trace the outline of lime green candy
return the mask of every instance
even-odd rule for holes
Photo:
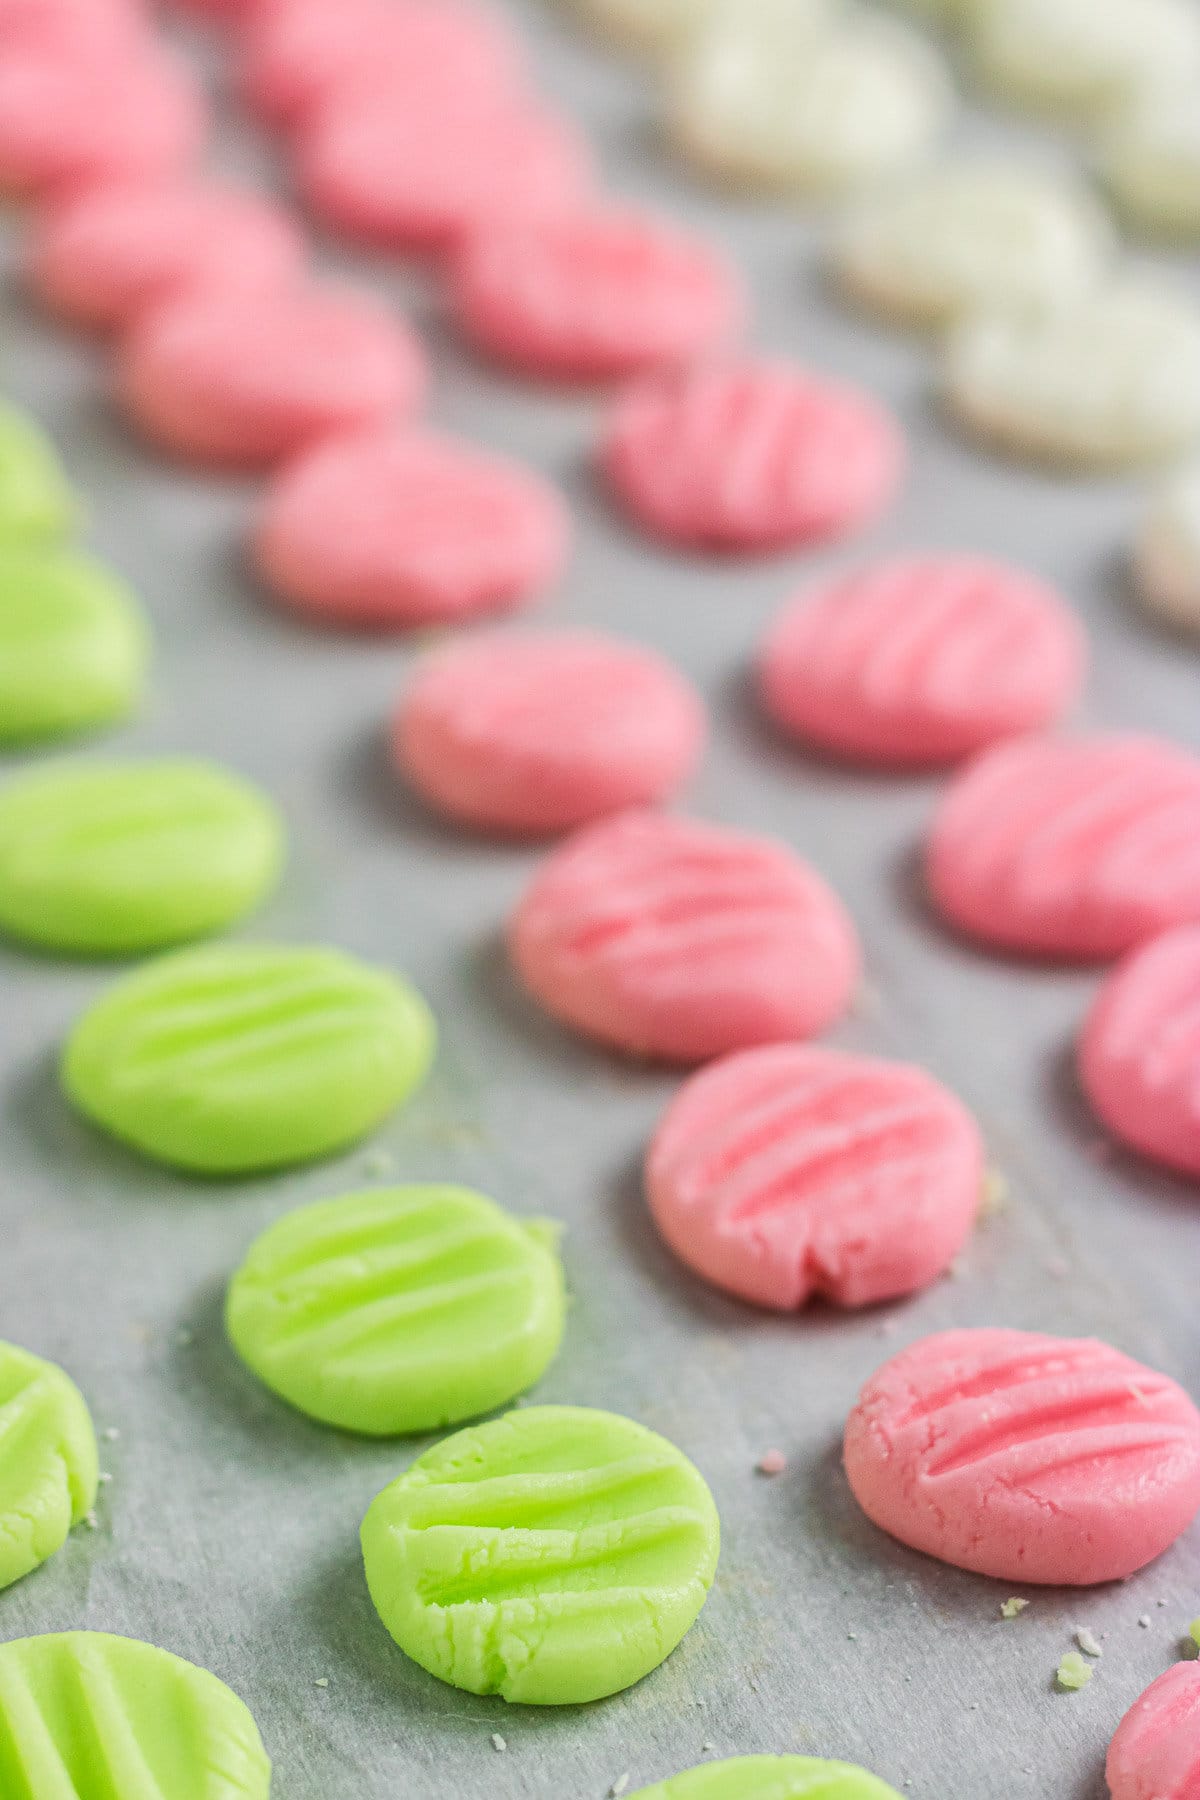
[[[285,1166],[329,1153],[361,1137],[414,1090],[428,1071],[435,1040],[434,1022],[421,996],[403,980],[334,949],[237,944],[193,949],[158,958],[115,984],[78,1022],[66,1046],[62,1067],[65,1090],[81,1111],[111,1134],[158,1160],[201,1174],[234,1174]]]
[[[245,1704],[217,1677],[177,1656],[140,1641],[96,1632],[76,1631],[19,1639],[0,1645],[0,1793],[4,1800],[268,1800],[272,1768],[253,1719]]]
[[[85,1517],[95,1502],[98,1480],[96,1439],[87,1407],[77,1388],[60,1368],[12,1344],[0,1342],[0,1589],[5,1588],[46,1561],[62,1546],[71,1528]],[[9,1800],[9,1790],[0,1782],[0,1794]]]
[[[0,544],[7,546],[45,543],[62,537],[73,527],[79,508],[52,442],[33,418],[18,409],[0,404]]]
[[[285,834],[277,810],[260,790],[220,767],[196,761],[163,760],[143,763],[65,762],[27,774],[0,791],[0,929],[40,946],[79,954],[118,954],[164,947],[220,929],[260,903],[279,874]]]
[[[738,1757],[697,1767],[629,1795],[627,1800],[900,1800],[897,1791],[860,1767],[837,1761],[790,1755]]]
[[[520,1222],[482,1195],[447,1185],[382,1188],[305,1206],[287,1215],[258,1237],[230,1286],[226,1311],[228,1333],[239,1354],[270,1388],[307,1414],[330,1425],[377,1435],[424,1432],[469,1419],[511,1400],[540,1377],[560,1346],[564,1312],[563,1272],[554,1248],[557,1229],[546,1221]]]
[[[714,1577],[720,1529],[712,1496],[696,1468],[668,1441],[624,1417],[580,1407],[528,1407],[457,1433],[428,1451],[374,1500],[362,1524],[362,1547],[370,1595],[389,1633],[414,1661],[449,1684],[476,1693],[498,1693],[511,1702],[554,1704],[587,1702],[618,1692],[642,1678],[669,1655],[696,1619]]]
[[[80,731],[120,721],[132,711],[140,698],[148,656],[148,630],[138,603],[122,581],[97,563],[70,551],[25,551],[0,548],[0,744],[15,744]]]

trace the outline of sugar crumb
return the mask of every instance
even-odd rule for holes
[[[979,1217],[986,1219],[1005,1210],[1009,1202],[1010,1190],[1008,1179],[999,1169],[989,1168],[985,1173],[979,1211]]]
[[[1003,1619],[1010,1620],[1018,1616],[1029,1606],[1030,1602],[1026,1599],[1018,1597],[1010,1597],[1001,1604],[1000,1612]]]
[[[1149,1615],[1145,1614],[1138,1617],[1137,1623],[1140,1628],[1149,1629],[1152,1622]]]
[[[1079,1649],[1088,1657],[1097,1658],[1103,1656],[1103,1647],[1090,1629],[1085,1626],[1075,1627],[1074,1636]]]
[[[762,1454],[756,1465],[757,1472],[766,1476],[772,1476],[782,1473],[787,1467],[787,1459],[783,1452],[777,1448],[769,1448]]]
[[[498,1752],[503,1752],[507,1750],[507,1742],[503,1735],[498,1732],[491,1733],[491,1743],[494,1750]]]
[[[1188,1629],[1189,1635],[1200,1650],[1200,1616],[1192,1620]]]
[[[1065,1654],[1058,1666],[1056,1673],[1056,1681],[1061,1690],[1068,1691],[1077,1691],[1086,1686],[1093,1676],[1093,1669],[1076,1650]]]
[[[120,1436],[120,1432],[118,1428],[114,1426],[109,1426],[104,1428],[101,1435],[106,1440],[110,1442],[118,1440]]]
[[[94,1510],[89,1510],[84,1516],[83,1522],[89,1530],[95,1531],[99,1529],[99,1520],[97,1514]]]
[[[625,1772],[612,1783],[608,1791],[610,1800],[620,1800],[620,1796],[625,1794],[631,1777],[629,1772]]]
[[[330,1685],[330,1681],[328,1677],[314,1678],[313,1685],[318,1688],[327,1689]]]

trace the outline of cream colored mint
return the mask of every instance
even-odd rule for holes
[[[59,1367],[11,1343],[0,1342],[0,1590],[39,1567],[62,1546],[71,1528],[85,1518],[95,1502],[98,1480],[97,1445],[88,1407],[76,1386]],[[0,1792],[6,1800],[13,1800],[9,1789],[0,1779]],[[3,1732],[0,1728],[0,1771],[3,1767]]]

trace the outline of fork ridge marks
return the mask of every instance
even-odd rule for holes
[[[227,1174],[284,1166],[331,1152],[360,1137],[419,1086],[432,1059],[436,1029],[423,999],[406,981],[336,949],[235,943],[184,951],[156,959],[112,986],[80,1019],[67,1042],[61,1073],[68,1096],[93,1122],[151,1157],[196,1173]]]
[[[1076,738],[1035,738],[1004,745],[983,754],[952,782],[935,815],[926,853],[926,875],[932,898],[948,920],[970,935],[1009,950],[1081,960],[1108,959],[1171,926],[1200,920],[1200,759],[1161,739],[1134,735],[1094,735]]]
[[[1053,589],[1021,570],[975,556],[927,555],[884,558],[802,593],[781,612],[769,632],[759,656],[759,688],[766,710],[786,732],[839,754],[891,766],[932,766],[953,762],[1000,739],[1047,726],[1063,711],[1078,689],[1086,654],[1084,635],[1073,613]]]
[[[630,1795],[628,1800],[899,1800],[895,1790],[864,1769],[846,1763],[793,1755],[773,1756],[759,1755],[737,1757],[692,1768]]]
[[[218,766],[195,760],[163,760],[60,763],[31,773],[7,786],[0,796],[0,927],[30,941],[78,953],[99,954],[158,948],[221,928],[257,903],[277,875],[283,852],[283,826],[270,800],[249,783]]]
[[[817,1293],[842,1306],[858,1306],[913,1291],[937,1277],[963,1245],[977,1212],[983,1173],[982,1147],[975,1123],[956,1098],[919,1068],[809,1046],[773,1045],[732,1055],[692,1076],[669,1106],[646,1159],[646,1194],[659,1231],[681,1260],[715,1284],[762,1305],[790,1311]]]
[[[442,1440],[374,1500],[363,1522],[362,1541],[368,1586],[383,1622],[400,1647],[423,1667],[454,1686],[523,1703],[560,1704],[590,1701],[626,1688],[663,1662],[695,1621],[716,1571],[719,1530],[714,1502],[699,1472],[671,1443],[629,1419],[587,1408],[549,1406],[524,1409]]]
[[[80,1392],[60,1368],[15,1345],[0,1341],[0,1590],[37,1568],[60,1548],[72,1527],[83,1519],[95,1502],[98,1479],[97,1447],[90,1415]],[[9,1800],[9,1790],[0,1782],[0,1792]]]
[[[554,1248],[555,1228],[544,1221],[519,1222],[480,1194],[447,1185],[380,1188],[302,1207],[284,1216],[256,1240],[230,1286],[225,1313],[229,1334],[240,1355],[268,1386],[310,1416],[345,1429],[380,1435],[436,1430],[504,1404],[537,1380],[559,1347],[564,1317],[563,1274]]]
[[[840,902],[819,875],[780,842],[693,820],[633,810],[576,834],[542,863],[510,921],[509,942],[515,965],[529,990],[551,1015],[591,1037],[633,1054],[691,1063],[753,1044],[810,1036],[843,1012],[860,968],[855,931]]]
[[[1005,1329],[947,1331],[921,1340],[883,1365],[865,1385],[845,1427],[845,1467],[852,1490],[869,1518],[900,1541],[949,1563],[1000,1578],[1079,1586],[1128,1576],[1167,1549],[1200,1508],[1200,1413],[1177,1383],[1094,1339],[1073,1340]]]
[[[110,1800],[115,1794],[143,1800],[268,1800],[271,1766],[253,1719],[242,1701],[214,1675],[152,1645],[108,1634],[79,1631],[19,1639],[0,1645],[0,1789],[6,1800]]]
[[[1104,984],[1085,1023],[1080,1043],[1079,1066],[1082,1084],[1095,1113],[1125,1144],[1185,1173],[1200,1176],[1200,926],[1181,926],[1152,940],[1123,961]]]
[[[727,550],[757,550],[841,536],[880,512],[895,494],[904,461],[903,437],[890,415],[865,392],[821,379],[791,363],[748,359],[655,377],[637,385],[615,409],[601,454],[608,481],[628,509],[647,529],[669,540]]]

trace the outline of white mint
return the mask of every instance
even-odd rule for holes
[[[1173,624],[1200,634],[1200,463],[1174,476],[1155,493],[1140,525],[1134,548],[1134,569],[1138,595],[1151,612]]]
[[[1010,162],[976,160],[934,167],[867,204],[840,227],[832,247],[833,266],[843,286],[866,304],[902,321],[925,324],[949,322],[966,310],[1030,305],[1071,299],[1095,284],[1112,250],[1112,235],[1101,212],[1082,188]]]
[[[1131,467],[1184,450],[1200,437],[1200,312],[1182,297],[1130,279],[1063,306],[1029,314],[978,314],[951,334],[943,370],[944,393],[955,414],[978,434],[1035,458],[1093,468]]]
[[[1109,119],[1146,89],[1177,79],[1186,71],[1200,71],[1200,10],[1193,0],[985,0],[971,30],[972,59],[979,78],[1009,101],[1036,110],[1070,114],[1087,121]]]
[[[941,131],[951,108],[951,90],[942,60],[926,41],[896,20],[851,11],[830,26],[808,0],[795,0],[787,8],[750,6],[718,13],[684,48],[671,66],[668,103],[674,134],[683,152],[697,165],[752,187],[824,195],[860,188],[892,174],[926,152]]]
[[[1200,77],[1190,84],[1150,95],[1115,126],[1103,145],[1099,160],[1100,172],[1121,213],[1140,230],[1183,243],[1200,241]]]

